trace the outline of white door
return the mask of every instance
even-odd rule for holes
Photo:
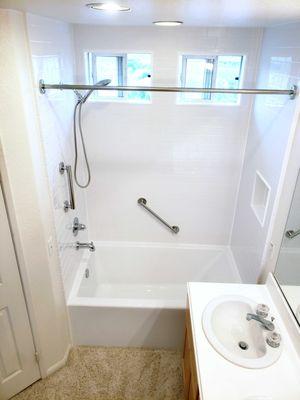
[[[35,357],[35,349],[30,325],[19,273],[15,254],[2,191],[0,186],[0,400],[6,400],[40,378],[40,372]]]

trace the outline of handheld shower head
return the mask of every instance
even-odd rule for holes
[[[82,105],[86,102],[88,98],[95,89],[91,89],[84,94],[86,95],[81,95],[81,93],[76,90],[74,91],[77,97],[77,101],[74,108],[73,119],[74,150],[75,155],[74,164],[74,178],[77,185],[81,188],[85,188],[89,186],[91,178],[91,173],[86,148],[83,132],[82,125]],[[80,183],[78,179],[77,169],[78,165],[78,150],[77,129],[77,124],[80,137],[84,159],[86,165],[87,175],[87,179],[85,183]],[[111,79],[105,79],[105,80],[98,81],[96,85],[101,86],[105,86],[111,83]]]
[[[93,89],[89,90],[80,100],[80,104],[81,102],[82,104],[86,102],[88,98],[92,93],[95,90]],[[103,79],[105,80],[101,80],[95,84],[98,86],[106,86],[111,83],[111,80],[109,79]]]

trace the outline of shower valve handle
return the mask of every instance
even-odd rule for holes
[[[79,222],[79,220],[76,216],[73,221],[72,230],[74,236],[77,236],[79,231],[81,230],[85,230],[86,229],[86,225]]]

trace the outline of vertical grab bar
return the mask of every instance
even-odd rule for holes
[[[70,209],[75,209],[75,200],[73,183],[72,174],[72,169],[71,165],[65,165],[64,162],[60,162],[59,166],[59,170],[60,174],[64,174],[65,170],[67,173],[68,186],[69,196],[69,200],[65,200],[64,203],[64,211],[66,212]]]

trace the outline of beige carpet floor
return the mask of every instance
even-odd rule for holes
[[[125,400],[183,400],[183,390],[181,360],[181,352],[166,350],[159,350],[128,348],[85,347],[81,346],[72,349],[66,366],[47,378],[37,382],[13,398],[13,400]]]

